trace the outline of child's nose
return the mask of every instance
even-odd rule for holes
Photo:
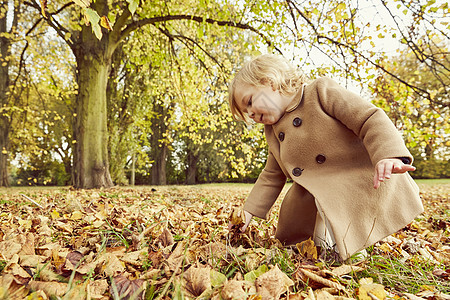
[[[251,111],[248,112],[249,117],[253,119],[255,117],[255,113]]]

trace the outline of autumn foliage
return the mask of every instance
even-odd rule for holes
[[[228,231],[228,222],[240,223],[240,207],[251,185],[216,185],[210,186],[139,188],[116,188],[105,190],[38,189],[34,190],[9,190],[0,197],[0,299],[151,299],[343,299],[356,298],[366,300],[389,299],[449,299],[450,256],[449,187],[444,185],[422,190],[426,212],[404,229],[369,248],[366,256],[343,263],[337,261],[335,256],[314,246],[311,240],[292,247],[282,247],[274,237],[278,201],[273,212],[268,220],[253,220],[246,233],[240,233],[237,225]],[[416,281],[415,285],[405,285],[411,276],[394,269],[390,272],[394,279],[390,281],[380,275],[382,270],[388,268],[388,261],[396,261],[419,272],[418,265],[427,265],[427,269],[421,269],[426,281]]]

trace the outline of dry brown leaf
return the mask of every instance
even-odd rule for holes
[[[102,266],[101,269],[104,274],[109,277],[110,276],[117,276],[125,271],[125,267],[123,263],[113,254],[109,253],[105,253],[98,262]]]
[[[281,298],[281,300],[304,300],[305,298],[304,294],[302,293],[297,293],[295,294],[289,294],[289,296]]]
[[[129,279],[121,275],[120,275],[113,278],[110,288],[110,294],[115,295],[119,297],[119,299],[143,299],[145,287],[145,281],[140,279],[133,280],[129,280]]]
[[[139,251],[135,251],[126,253],[120,260],[124,262],[135,266],[142,266],[143,263],[142,263],[146,258],[146,250],[141,250]]]
[[[233,225],[239,228],[244,225],[244,219],[242,215],[243,213],[241,208],[239,207],[235,207],[232,212],[229,218],[229,220],[231,223]]]
[[[172,234],[166,227],[158,238],[158,241],[164,249],[166,247],[174,244],[174,239]]]
[[[190,267],[184,274],[184,289],[190,296],[195,297],[199,296],[207,290],[211,289],[210,268],[204,268]]]
[[[408,299],[413,300],[425,300],[425,298],[419,297],[413,294],[407,293],[405,293],[407,292],[403,293]]]
[[[109,285],[106,279],[101,279],[103,280],[96,280],[92,282],[89,283],[87,287],[87,292],[89,296],[93,299],[101,299],[105,293],[108,289]]]
[[[18,254],[20,251],[22,247],[22,245],[12,240],[8,240],[0,242],[0,256],[3,260],[3,258],[8,261],[12,258],[14,254]]]
[[[14,277],[14,276],[10,274],[6,274],[2,276],[0,276],[0,299],[9,299],[7,295],[13,295],[17,297],[16,299],[23,299],[29,293],[29,289],[19,280]]]
[[[305,275],[305,276],[314,281],[324,285],[325,286],[335,288],[339,290],[345,291],[345,287],[340,284],[340,283],[329,280],[322,277],[308,270],[302,269],[299,270]]]
[[[327,292],[327,291],[320,289],[322,290],[319,290],[315,291],[315,296],[317,300],[334,300],[334,296]]]
[[[237,300],[246,299],[247,295],[243,288],[245,284],[245,281],[230,280],[225,283],[223,288],[220,294],[224,300]]]
[[[176,270],[178,265],[183,261],[184,257],[184,253],[186,246],[186,241],[182,241],[177,244],[177,245],[174,251],[173,252],[166,261],[165,268],[167,268],[169,272],[172,272]]]
[[[47,295],[50,297],[52,296],[61,297],[67,292],[68,284],[66,283],[55,282],[33,281],[33,280],[28,283],[28,287],[31,289],[35,291],[42,290]]]
[[[26,279],[31,278],[30,274],[27,273],[20,265],[16,263],[11,263],[13,264],[8,265],[5,269],[9,271],[13,276],[22,278]]]
[[[294,285],[294,282],[284,273],[276,266],[269,271],[263,274],[256,278],[255,283],[257,294],[260,295],[263,300],[268,299],[279,299],[284,292],[288,291],[289,287]]]
[[[338,266],[340,267],[335,268],[331,271],[333,275],[340,277],[340,276],[348,274],[352,272],[360,272],[364,270],[364,268],[357,266],[355,266],[343,264],[344,265]]]
[[[35,255],[35,238],[34,234],[30,233],[25,234],[27,235],[21,235],[18,237],[22,246],[22,248],[20,252],[19,253],[18,252],[19,256],[26,255]]]
[[[20,265],[23,267],[35,267],[39,264],[44,262],[46,259],[46,257],[37,255],[22,255],[20,258]]]

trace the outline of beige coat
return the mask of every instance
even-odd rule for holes
[[[377,189],[373,188],[374,165],[383,158],[407,157],[413,160],[411,155],[405,146],[401,136],[385,113],[367,101],[343,88],[329,78],[322,78],[314,81],[299,92],[282,117],[276,124],[264,127],[269,150],[267,162],[244,205],[244,209],[258,217],[265,218],[286,182],[286,178],[291,178],[294,183],[282,203],[277,231],[277,236],[283,243],[293,244],[311,236],[314,231],[316,204],[320,206],[327,223],[331,227],[340,256],[344,259],[404,227],[423,211],[418,188],[409,174],[395,174]]]

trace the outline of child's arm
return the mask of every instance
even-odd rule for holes
[[[376,190],[385,179],[389,179],[393,173],[404,173],[408,171],[413,171],[416,169],[413,165],[405,164],[401,159],[395,158],[390,159],[383,159],[378,162],[375,167],[374,186]]]

